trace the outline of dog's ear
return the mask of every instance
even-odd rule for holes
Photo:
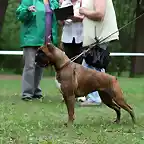
[[[54,52],[53,51],[56,47],[51,43],[49,43],[48,42],[47,47],[50,52]]]
[[[46,45],[42,46],[38,49],[42,50],[47,56],[49,53],[49,51]]]

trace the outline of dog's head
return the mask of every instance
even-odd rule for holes
[[[62,51],[55,47],[53,44],[49,43],[45,45],[40,47],[41,48],[38,48],[36,55],[35,61],[37,65],[39,65],[41,67],[46,67],[50,65],[54,65],[57,60],[58,62],[58,59],[59,55]]]
[[[47,67],[49,64],[49,62],[45,53],[40,49],[38,49],[36,55],[35,61],[38,66],[41,67]]]

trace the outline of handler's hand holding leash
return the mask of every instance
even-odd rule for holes
[[[32,6],[28,7],[28,10],[31,12],[36,12],[36,8],[33,4]]]

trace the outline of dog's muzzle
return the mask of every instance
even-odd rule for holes
[[[48,66],[50,62],[49,62],[47,57],[45,53],[41,50],[37,50],[36,56],[35,59],[35,64],[40,67],[44,67],[42,68],[48,67]]]

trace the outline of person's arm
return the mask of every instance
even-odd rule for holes
[[[73,15],[75,16],[70,16],[70,17],[66,19],[68,20],[60,21],[59,20],[59,24],[62,25],[66,24],[67,25],[71,24],[73,22],[82,22],[83,18],[83,16],[79,16],[77,13],[80,13],[78,12],[80,11],[76,12],[76,14]],[[62,6],[64,0],[59,0],[60,5]],[[75,13],[75,11],[73,12]],[[63,6],[64,6],[64,5],[63,4]]]
[[[79,8],[74,9],[74,14],[73,19],[72,17],[73,22],[82,22],[84,17],[85,16],[81,15],[80,16],[79,9],[81,7],[82,1],[83,0],[77,0],[80,4],[80,6]]]
[[[20,5],[19,6],[16,10],[16,15],[17,19],[21,21],[21,22],[25,22],[31,19],[34,15],[35,14],[31,13],[35,11],[35,7],[30,4],[32,3],[28,1],[30,0],[22,0]]]
[[[89,10],[83,7],[80,8],[79,12],[82,16],[83,15],[89,19],[96,21],[100,21],[103,20],[105,14],[106,6],[106,0],[94,0],[94,4],[95,10]]]

